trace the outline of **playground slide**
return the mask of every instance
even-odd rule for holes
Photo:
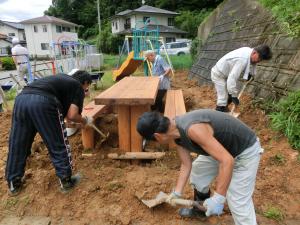
[[[113,80],[117,81],[121,79],[126,76],[128,76],[135,72],[135,71],[138,67],[143,61],[144,60],[135,60],[134,57],[134,53],[135,52],[131,51],[128,56],[126,60],[123,63],[119,69],[115,70],[113,70]]]

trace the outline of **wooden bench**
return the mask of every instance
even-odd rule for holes
[[[106,105],[95,105],[95,101],[93,101],[84,106],[83,109],[82,114],[83,118],[85,116],[92,117],[94,120],[102,114],[105,113],[108,108]],[[93,149],[95,145],[94,136],[95,132],[94,128],[87,126],[82,129],[82,141],[84,149]]]
[[[169,118],[171,120],[177,116],[182,115],[186,113],[186,110],[183,95],[182,90],[168,90],[167,92],[166,99],[164,115],[165,116]],[[169,148],[173,148],[177,146],[176,145],[173,141],[173,143],[169,145]]]

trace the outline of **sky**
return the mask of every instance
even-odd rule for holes
[[[18,22],[23,20],[30,19],[36,17],[43,16],[44,11],[48,9],[52,2],[52,0],[0,0],[0,20],[10,21],[14,22]]]

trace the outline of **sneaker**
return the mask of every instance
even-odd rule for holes
[[[202,211],[195,207],[191,208],[181,208],[179,211],[179,215],[182,217],[189,218],[193,218],[206,217],[206,216],[205,212]],[[202,202],[208,198],[210,197],[210,190],[208,193],[204,193],[198,192],[195,188],[194,190],[194,201]]]
[[[229,112],[229,108],[226,106],[216,106],[216,110],[215,108],[216,111],[225,112]]]
[[[16,177],[18,178],[16,178],[12,181],[10,181],[8,185],[9,187],[9,195],[11,196],[15,196],[19,194],[23,187],[23,183],[22,178]]]
[[[60,188],[61,192],[63,193],[67,193],[71,191],[74,187],[80,183],[81,178],[80,174],[77,174],[66,178],[60,179],[59,179],[61,187]]]
[[[180,208],[179,213],[180,216],[186,218],[193,218],[206,217],[205,212],[201,211],[198,209],[194,207],[192,208]]]

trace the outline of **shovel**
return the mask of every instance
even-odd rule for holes
[[[238,99],[240,99],[245,89],[250,82],[252,82],[253,78],[252,78],[244,84],[238,96]],[[240,115],[240,113],[234,112],[236,108],[236,105],[234,104],[231,110],[230,115],[231,115],[236,118]]]
[[[150,208],[152,208],[163,203],[166,203],[167,197],[168,199],[168,194],[167,194],[163,192],[159,192],[159,194],[154,198],[156,199],[146,200],[141,199],[141,200],[144,204]],[[192,207],[192,206],[196,207],[200,210],[204,212],[206,212],[206,208],[198,202],[197,201],[182,199],[174,199],[170,201],[176,205],[179,205],[188,207]]]

